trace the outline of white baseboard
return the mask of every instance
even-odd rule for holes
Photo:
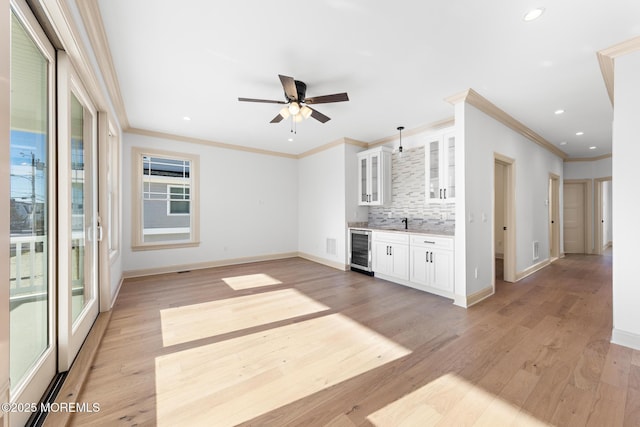
[[[465,308],[468,308],[493,295],[494,294],[494,290],[493,286],[489,286],[468,296],[460,295],[455,295],[454,301],[454,305]]]
[[[640,335],[633,333],[624,331],[614,328],[612,331],[611,343],[631,348],[636,350],[640,350]]]
[[[516,282],[519,281],[532,274],[547,266],[551,263],[550,259],[546,259],[544,260],[539,262],[535,264],[520,272],[516,273]]]
[[[298,257],[321,264],[327,266],[343,271],[348,270],[348,266],[343,263],[333,261],[318,257],[317,256],[302,252],[298,252],[297,255]]]
[[[257,262],[291,258],[297,257],[299,254],[296,252],[292,252],[288,253],[284,253],[229,259],[189,264],[165,266],[147,269],[123,271],[123,279],[130,278],[147,276],[159,274],[172,273],[182,271],[203,269],[208,268],[219,267]]]
[[[123,284],[124,280],[124,276],[121,276],[119,283],[115,292],[115,293],[112,294],[111,304],[110,309],[111,309],[114,307],[115,303]]]

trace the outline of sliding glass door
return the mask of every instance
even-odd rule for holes
[[[68,370],[99,312],[98,289],[98,260],[97,191],[97,112],[66,54],[58,52],[58,171],[59,231],[58,252],[60,269],[58,289],[59,323],[59,350],[58,367],[60,371]]]
[[[54,296],[56,272],[55,249],[56,224],[54,220],[56,208],[53,184],[55,180],[54,124],[55,112],[55,52],[25,4],[12,2],[11,23],[11,81],[10,146],[11,176],[10,225],[10,373],[12,402],[38,402],[56,373],[55,300]],[[15,413],[10,416],[12,425],[24,425],[29,413]]]

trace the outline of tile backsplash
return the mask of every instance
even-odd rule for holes
[[[390,228],[405,227],[401,220],[407,216],[409,229],[422,230],[435,230],[454,233],[455,224],[455,202],[440,204],[436,203],[426,204],[425,181],[425,146],[405,150],[402,154],[395,151],[392,155],[392,202],[385,206],[369,206],[368,222],[370,227]]]

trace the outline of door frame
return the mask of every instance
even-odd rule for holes
[[[602,254],[604,245],[603,238],[603,232],[602,228],[603,220],[603,193],[602,189],[604,183],[612,181],[612,177],[610,175],[609,177],[597,178],[594,181],[594,187],[595,221],[594,226],[595,230],[594,237],[594,254]]]
[[[98,130],[98,114],[89,94],[77,73],[69,56],[61,50],[58,54],[58,91],[57,95],[58,107],[58,235],[58,257],[59,261],[58,278],[58,371],[63,372],[68,371],[99,313],[100,290],[99,281],[99,246],[96,242],[98,238],[97,222],[98,208]],[[88,110],[92,117],[90,128],[92,138],[90,150],[92,163],[84,170],[92,172],[91,181],[93,189],[91,196],[92,214],[92,224],[85,226],[85,234],[90,225],[89,236],[85,235],[87,244],[95,245],[91,254],[93,265],[92,277],[93,282],[92,299],[84,306],[76,321],[72,317],[72,293],[70,245],[72,236],[71,223],[71,150],[70,107],[72,93],[81,103],[84,111]],[[90,126],[85,120],[84,127]]]
[[[593,253],[593,220],[592,209],[589,208],[593,200],[592,181],[591,179],[569,179],[563,181],[563,193],[564,191],[564,186],[568,184],[571,185],[583,185],[583,192],[584,228],[584,253],[587,254]],[[563,221],[563,237],[564,235],[564,223]],[[564,241],[563,246],[564,248]]]
[[[504,252],[503,256],[504,268],[503,281],[512,283],[516,282],[516,230],[515,226],[516,222],[515,217],[516,208],[515,203],[515,159],[494,152],[493,169],[495,178],[495,166],[497,162],[504,167],[504,203],[505,209],[504,218],[504,222],[507,229],[504,238]],[[494,181],[492,192],[492,230],[495,230],[495,183]],[[492,259],[495,259],[495,233],[492,231]],[[495,293],[495,261],[492,264],[492,285]]]
[[[550,258],[550,262],[553,262],[562,256],[560,248],[560,193],[560,176],[553,173],[549,173],[549,238]]]

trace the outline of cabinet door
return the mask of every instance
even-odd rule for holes
[[[388,275],[392,273],[390,266],[390,258],[389,252],[390,244],[385,242],[373,242],[372,255],[373,255],[372,266],[373,272]]]
[[[412,247],[410,253],[411,251],[410,270],[410,281],[413,282],[424,285],[428,284],[429,261],[428,258],[429,252],[426,248],[418,247]]]
[[[432,272],[431,282],[430,286],[449,292],[453,292],[453,251],[442,251],[435,249],[437,250],[433,250],[433,263],[431,264]]]
[[[379,204],[380,200],[381,170],[381,158],[379,153],[371,154],[369,159],[370,161],[369,165],[370,167],[369,174],[370,172],[370,178],[369,182],[370,188],[370,200],[371,204]]]
[[[358,184],[359,190],[359,205],[368,204],[368,168],[368,157],[359,157],[359,178]]]
[[[440,180],[441,174],[441,149],[440,151],[441,143],[439,139],[427,143],[427,155],[426,159],[428,168],[427,173],[427,181],[426,179],[428,200],[432,201],[441,200],[441,184]]]
[[[396,245],[391,245],[391,249],[392,275],[400,279],[407,280],[409,279],[409,249],[408,245],[394,244]]]
[[[443,198],[452,201],[455,197],[455,135],[450,134],[445,136],[444,145],[444,154],[446,154],[444,158],[443,179],[445,187],[443,190]]]

